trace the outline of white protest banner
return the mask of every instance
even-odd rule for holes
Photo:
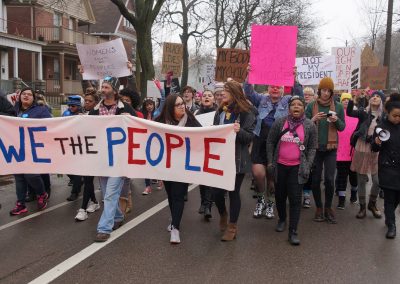
[[[312,57],[306,57],[296,58],[296,63],[298,80],[300,84],[305,85],[318,85],[321,79],[325,77],[331,77],[335,83],[336,81],[336,71],[335,56],[314,56]]]
[[[92,45],[76,44],[80,61],[84,71],[83,76],[83,80],[95,80],[104,78],[105,76],[122,77],[131,75],[130,71],[127,67],[128,58],[121,38],[119,38],[108,42]]]
[[[55,173],[88,176],[124,176],[134,178],[145,178],[176,181],[199,184],[222,188],[229,190],[234,190],[236,170],[235,161],[235,141],[236,135],[233,130],[233,124],[220,126],[193,128],[172,126],[129,116],[76,116],[60,118],[40,119],[26,119],[0,116],[0,175],[24,173]]]
[[[335,84],[335,90],[346,90],[350,92],[351,89],[357,89],[360,87],[360,83],[361,53],[361,49],[356,47],[334,47],[331,54],[335,56],[336,66],[336,72],[337,80]]]
[[[214,123],[215,111],[211,112],[202,114],[196,115],[196,118],[200,124],[204,127],[205,126],[212,126]]]

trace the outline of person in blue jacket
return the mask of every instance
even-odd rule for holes
[[[28,185],[33,189],[37,196],[37,204],[38,210],[44,210],[47,206],[48,194],[46,193],[44,184],[40,174],[14,174],[15,179],[17,199],[16,206],[10,211],[10,215],[19,215],[28,212],[28,210],[25,205],[25,201]],[[15,107],[16,116],[22,118],[38,119],[45,118],[51,118],[51,115],[45,106],[40,106],[37,104],[35,94],[32,88],[27,87],[21,90],[19,100],[16,104]]]
[[[77,115],[83,112],[82,109],[82,100],[81,96],[77,95],[70,95],[72,96],[68,96],[68,98],[67,102],[68,108],[62,115],[63,117],[68,116]]]

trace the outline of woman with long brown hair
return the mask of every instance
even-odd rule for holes
[[[240,188],[246,172],[251,172],[251,161],[248,147],[253,138],[253,132],[255,125],[255,117],[252,105],[247,101],[240,84],[235,81],[230,81],[224,84],[224,90],[222,93],[222,102],[216,113],[214,120],[214,125],[234,124],[234,130],[237,134],[235,144],[235,157],[236,167],[235,190],[229,192],[229,199],[230,203],[229,214],[229,225],[228,222],[228,216],[225,203],[225,197],[224,190],[220,189],[215,189],[215,194],[214,199],[220,215],[220,230],[223,232],[222,241],[231,241],[236,238],[237,230],[237,223],[240,211],[241,204],[240,195]]]
[[[171,232],[170,241],[171,244],[180,244],[180,237],[179,230],[184,208],[184,198],[188,191],[188,184],[174,181],[164,181],[164,186],[168,196],[168,202],[172,219],[171,223],[167,228]],[[159,116],[156,119],[157,122],[172,125],[184,127],[201,127],[201,125],[190,111],[186,107],[185,103],[181,97],[172,93],[167,98]]]

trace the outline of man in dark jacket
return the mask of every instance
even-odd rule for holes
[[[104,242],[108,240],[112,231],[118,228],[122,225],[125,216],[119,207],[119,199],[124,181],[123,177],[100,177],[100,183],[103,194],[104,202],[104,209],[97,227],[97,234],[94,240],[96,242]],[[119,100],[118,93],[120,84],[118,78],[114,77],[106,77],[103,81],[101,88],[102,95],[104,98],[88,115],[131,115],[136,116],[135,112],[131,106]]]

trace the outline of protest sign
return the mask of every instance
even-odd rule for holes
[[[335,56],[316,56],[312,57],[306,57],[296,58],[297,76],[299,83],[303,85],[318,85],[321,79],[325,77],[331,77],[335,83],[336,81],[336,71]]]
[[[93,45],[77,44],[76,45],[81,64],[83,67],[84,73],[82,74],[84,80],[95,80],[104,78],[105,76],[122,77],[131,75],[131,71],[127,67],[128,58],[121,38],[120,38],[107,42]]]
[[[373,90],[385,89],[386,87],[387,70],[388,70],[386,66],[367,66],[361,68],[361,88],[366,88],[368,87]]]
[[[247,68],[250,60],[249,56],[249,51],[237,49],[233,49],[217,48],[217,58],[215,72],[215,80],[223,82],[227,81],[227,78],[231,78],[239,82],[244,82],[247,75]]]
[[[205,80],[204,81],[204,90],[212,90],[212,92],[215,88],[215,73],[216,65],[214,64],[205,64],[203,72]]]
[[[250,57],[251,70],[249,76],[249,82],[253,84],[260,84],[293,86],[294,82],[294,78],[293,69],[295,65],[297,38],[297,26],[270,26],[252,25]]]
[[[334,47],[331,54],[335,56],[336,66],[336,73],[337,79],[335,85],[335,90],[345,90],[349,91],[352,89],[358,89],[360,85],[360,78],[361,52],[360,48],[354,47]]]
[[[147,82],[147,97],[157,98],[161,98],[160,90],[157,88],[154,82],[155,81],[149,80]],[[164,82],[160,82],[162,87],[164,88]]]
[[[236,135],[233,130],[233,124],[220,126],[195,128],[181,127],[164,124],[129,116],[74,116],[61,118],[39,119],[26,119],[0,116],[0,175],[24,173],[50,173],[69,174],[85,176],[124,176],[132,178],[145,178],[202,184],[234,191],[236,170],[235,161],[235,141]]]
[[[212,126],[214,123],[215,111],[211,112],[202,114],[196,115],[196,118],[200,124],[204,127],[205,126]]]
[[[172,71],[173,71],[174,76],[179,77],[181,76],[182,69],[183,51],[183,45],[178,43],[172,43],[164,42],[163,47],[162,72],[161,70],[162,75],[163,74],[167,74],[167,72]]]
[[[374,66],[379,66],[380,61],[379,60],[379,59],[375,54],[373,50],[368,46],[370,45],[366,45],[363,50],[361,54],[361,67]]]
[[[20,101],[19,100],[19,94],[15,93],[11,93],[13,94],[7,94],[6,97],[9,102],[14,106],[15,106],[16,102]]]

